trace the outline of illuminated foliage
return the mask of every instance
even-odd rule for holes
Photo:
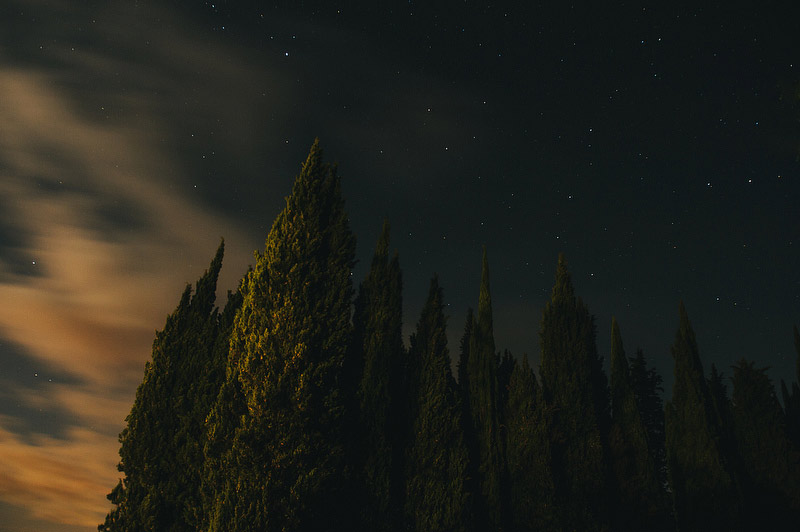
[[[244,302],[236,318],[231,338],[227,379],[218,401],[225,403],[227,395],[241,398],[242,411],[233,430],[232,439],[219,460],[227,480],[214,498],[215,504],[209,515],[209,530],[339,530],[352,516],[346,504],[349,478],[345,455],[345,394],[340,384],[351,335],[352,274],[355,240],[349,228],[336,169],[323,163],[320,145],[315,141],[282,211],[270,230],[263,254],[256,254],[256,265],[244,281]],[[221,414],[208,430],[229,437],[231,420]],[[215,410],[224,412],[225,404]]]
[[[196,465],[202,463],[204,426],[206,415],[222,380],[230,321],[239,301],[232,295],[221,317],[214,306],[216,286],[225,247],[221,244],[208,270],[198,281],[192,296],[191,286],[187,286],[176,309],[167,319],[164,329],[156,334],[151,361],[146,364],[144,378],[137,390],[135,402],[127,419],[127,426],[120,435],[120,471],[126,475],[108,497],[115,506],[98,530],[105,531],[163,530],[168,531],[197,530],[203,518],[200,484],[202,470]]]
[[[410,398],[412,406],[411,428],[406,463],[406,513],[409,526],[417,532],[454,531],[468,530],[472,521],[469,492],[466,487],[468,458],[463,436],[458,395],[450,367],[442,291],[435,276],[431,282],[429,293],[417,325],[416,333],[412,336],[409,357],[416,361],[415,370],[410,377],[417,384],[411,387],[417,391]]]
[[[608,408],[608,384],[603,368],[603,359],[597,354],[594,318],[580,299],[575,297],[574,290],[564,257],[560,255],[558,261],[555,283],[550,301],[546,303],[542,318],[540,335],[541,357],[540,374],[544,413],[550,416],[546,423],[550,438],[551,468],[556,497],[564,527],[579,530],[603,530],[608,528],[610,500],[606,443],[609,419]]]
[[[670,481],[670,485],[673,491],[675,514],[679,530],[731,530],[740,525],[738,518],[739,498],[732,473],[725,466],[731,461],[724,456],[720,443],[722,421],[717,414],[702,368],[695,336],[682,302],[679,311],[679,327],[671,350],[675,362],[673,396],[666,406],[666,444]]]

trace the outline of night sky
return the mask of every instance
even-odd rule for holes
[[[117,482],[118,441],[154,337],[186,285],[201,276],[223,236],[227,250],[218,294],[234,288],[263,242],[315,137],[319,137],[327,160],[338,163],[352,228],[358,237],[356,284],[364,275],[384,216],[390,220],[404,275],[405,335],[413,329],[433,272],[438,272],[448,307],[451,356],[456,353],[467,307],[477,305],[481,247],[489,251],[497,346],[538,361],[538,320],[553,283],[558,252],[565,252],[576,289],[597,319],[599,349],[608,358],[611,316],[617,316],[628,355],[639,345],[664,378],[669,399],[678,302],[685,301],[707,372],[713,361],[725,374],[743,356],[769,367],[774,383],[795,378],[792,326],[800,321],[800,35],[789,3],[703,3],[686,10],[665,2],[599,8],[553,2],[551,7],[471,2],[287,2],[265,7],[247,2],[5,1],[0,5],[0,381],[0,532],[92,530],[111,507],[104,496]]]

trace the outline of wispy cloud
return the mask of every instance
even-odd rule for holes
[[[226,82],[237,86],[252,78],[250,65],[220,49],[208,50],[189,34],[171,33],[170,43],[147,39],[142,21],[132,17],[102,28],[130,48],[120,57],[96,51],[53,50],[49,58],[64,62],[61,67],[5,61],[0,47],[0,221],[0,337],[17,346],[27,359],[26,366],[69,376],[69,382],[3,382],[6,397],[13,396],[20,409],[63,412],[64,428],[19,429],[30,421],[0,408],[0,501],[28,510],[34,517],[55,523],[95,526],[102,521],[107,505],[105,496],[117,481],[118,437],[150,349],[154,333],[177,302],[184,283],[195,280],[207,266],[222,235],[226,238],[227,258],[220,287],[234,289],[254,246],[251,237],[232,219],[220,213],[193,189],[191,175],[174,151],[174,127],[164,109],[180,104],[179,93],[192,93],[192,72],[217,67],[227,78],[215,87],[194,89],[195,98],[207,99]],[[85,73],[139,80],[136,85],[113,86],[107,79],[73,85]],[[246,106],[240,97],[218,107]],[[162,100],[146,91],[162,91]],[[143,49],[158,44],[154,52]]]

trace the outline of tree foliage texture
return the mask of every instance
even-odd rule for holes
[[[721,443],[721,420],[716,412],[700,360],[696,339],[682,302],[679,309],[679,326],[672,349],[675,379],[672,400],[666,404],[666,445],[671,487],[673,491],[675,515],[679,531],[733,530],[739,526],[738,511],[739,499],[734,479],[726,466],[730,462],[723,454]]]
[[[151,359],[145,366],[144,378],[138,388],[132,409],[126,420],[127,425],[120,435],[120,458],[119,471],[126,475],[108,496],[115,507],[98,529],[102,531],[174,531],[195,530],[200,526],[203,514],[200,487],[202,470],[196,466],[202,462],[205,418],[222,380],[229,328],[238,300],[233,296],[220,317],[215,307],[216,285],[224,254],[224,243],[221,243],[208,269],[195,285],[194,296],[188,284],[174,312],[168,316],[163,330],[156,333]]]
[[[786,435],[784,417],[773,386],[763,369],[756,369],[753,363],[742,359],[733,369],[733,415],[736,444],[744,468],[745,480],[744,528],[748,531],[764,527],[765,516],[769,516],[771,530],[796,530],[800,513],[800,457]]]
[[[357,393],[359,417],[356,429],[360,437],[353,445],[357,450],[356,459],[364,484],[366,499],[362,502],[363,528],[376,531],[397,529],[402,515],[402,494],[404,490],[402,471],[402,445],[404,370],[404,348],[402,338],[402,280],[397,253],[390,261],[388,256],[389,240],[389,224],[385,221],[372,261],[371,267],[362,284],[355,302],[354,325],[354,347],[360,380]]]
[[[350,317],[352,298],[351,271],[353,266],[355,239],[349,228],[336,169],[323,162],[319,142],[315,141],[283,209],[271,227],[263,254],[257,254],[255,266],[245,281],[243,304],[232,330],[227,378],[239,381],[222,388],[220,396],[239,393],[244,409],[233,430],[232,442],[219,459],[228,480],[214,498],[216,503],[209,520],[210,530],[343,530],[351,516],[345,500],[349,477],[345,456],[344,430],[345,398],[340,382],[351,335]],[[210,432],[225,431],[232,428],[210,426]],[[217,417],[216,423],[228,423]]]
[[[556,494],[556,504],[562,509],[563,528],[579,530],[604,530],[608,528],[610,517],[607,512],[610,507],[606,442],[609,420],[607,379],[603,370],[603,359],[597,354],[594,318],[580,299],[575,297],[574,290],[564,257],[560,255],[558,262],[555,285],[543,313],[540,334],[541,358],[540,370],[543,407],[552,416],[546,424],[550,429],[553,482]]]
[[[498,388],[498,362],[496,357],[487,252],[484,247],[477,317],[470,327],[466,372],[467,373],[465,394],[469,403],[467,411],[471,418],[466,424],[467,439],[473,462],[473,472],[477,473],[478,488],[476,524],[480,529],[494,530],[502,528],[502,513],[501,481],[504,469],[502,442],[500,436],[500,392]]]
[[[417,384],[411,388],[417,391],[410,398],[412,403],[411,430],[408,444],[406,464],[406,511],[408,526],[416,532],[459,531],[468,530],[472,519],[470,495],[466,485],[468,460],[460,417],[461,409],[455,382],[450,367],[450,359],[447,347],[446,324],[442,291],[434,277],[414,335],[412,336],[409,356],[416,361],[411,377]]]
[[[615,481],[619,496],[618,505],[614,520],[614,529],[618,531],[655,530],[662,526],[665,521],[665,507],[662,487],[659,482],[658,469],[649,448],[649,440],[644,420],[637,402],[627,359],[624,352],[620,330],[616,319],[612,318],[611,337],[611,398],[612,420],[609,445]]]

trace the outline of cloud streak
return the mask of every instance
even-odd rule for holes
[[[212,98],[226,84],[243,87],[252,76],[249,64],[222,49],[208,50],[189,33],[172,33],[169,43],[148,40],[143,20],[134,17],[102,28],[130,45],[128,60],[95,51],[73,52],[63,46],[49,55],[69,68],[14,64],[0,51],[0,195],[3,206],[0,221],[0,267],[0,337],[18,346],[27,359],[26,365],[70,377],[65,383],[2,382],[21,409],[64,412],[66,426],[58,430],[39,427],[20,429],[31,422],[0,409],[0,502],[27,510],[35,518],[53,523],[53,530],[67,529],[58,525],[97,526],[108,507],[105,496],[117,481],[118,438],[150,350],[154,332],[177,302],[184,283],[198,278],[207,266],[223,234],[226,238],[227,260],[219,286],[233,289],[255,244],[238,222],[221,214],[194,190],[184,163],[173,150],[176,135],[165,110],[180,103],[179,93],[192,94],[193,74],[213,65],[226,80],[194,92],[196,100]],[[140,84],[115,87],[104,80],[93,86],[92,80],[115,74]],[[215,113],[248,105],[241,97],[219,102]],[[73,83],[88,72],[97,74],[76,87]],[[163,98],[154,98],[148,91],[162,91]]]

